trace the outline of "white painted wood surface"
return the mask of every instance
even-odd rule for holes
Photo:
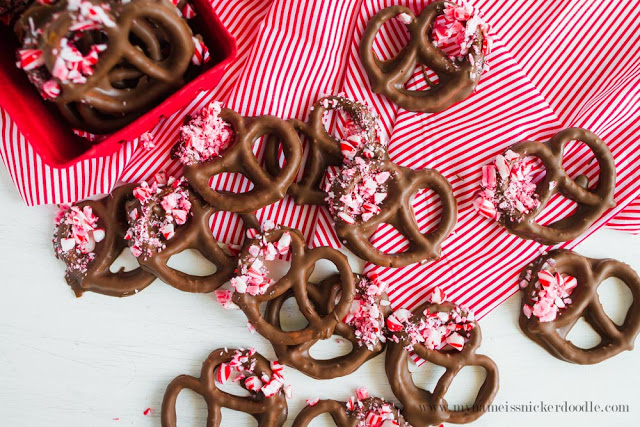
[[[269,344],[258,335],[250,335],[242,312],[222,310],[212,296],[186,294],[158,282],[136,296],[119,299],[89,293],[77,300],[63,280],[63,264],[53,257],[50,241],[54,211],[52,207],[27,208],[23,205],[4,170],[0,168],[0,264],[2,291],[0,298],[0,425],[9,427],[60,426],[160,426],[159,409],[166,385],[178,374],[199,375],[200,366],[211,350],[226,346],[253,346],[270,359],[274,356]],[[580,404],[588,400],[598,404],[628,404],[630,413],[489,413],[473,424],[479,426],[602,426],[640,426],[640,394],[637,387],[640,374],[640,351],[627,352],[597,366],[576,366],[556,360],[522,334],[517,325],[519,298],[517,294],[480,322],[484,338],[481,351],[494,359],[500,368],[501,386],[495,404],[562,403]],[[294,398],[289,401],[289,426],[308,397],[347,399],[356,387],[367,386],[370,393],[394,400],[384,373],[384,356],[379,356],[350,376],[328,381],[315,381],[288,367],[287,377],[294,387]],[[579,247],[579,253],[594,257],[611,257],[627,262],[640,271],[640,238],[604,229]],[[186,393],[179,400],[180,426],[204,426],[205,411],[203,402]],[[471,369],[456,381],[449,402],[466,403],[483,377]],[[605,304],[615,312],[620,312],[625,289],[613,286],[604,292]],[[225,410],[224,426],[252,425],[248,418]],[[415,378],[433,386],[436,376],[422,368]],[[329,355],[331,343],[326,343],[315,354]],[[332,425],[326,417],[313,425]],[[588,341],[588,334],[576,334],[577,340]],[[146,408],[152,408],[149,415],[142,414]]]

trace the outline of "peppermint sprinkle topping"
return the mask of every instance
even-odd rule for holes
[[[410,427],[402,416],[397,416],[398,413],[393,404],[385,401],[377,397],[369,397],[368,390],[364,387],[356,389],[356,395],[351,397],[346,403],[347,415],[358,420],[357,426],[370,427],[398,427],[396,426]]]
[[[491,219],[502,221],[506,219],[518,222],[522,220],[523,216],[539,206],[539,202],[534,181],[537,172],[534,167],[537,158],[530,156],[522,158],[515,152],[507,150],[504,155],[498,155],[493,164],[483,166],[482,173],[481,190],[474,201],[474,207],[479,214]]]
[[[219,102],[212,102],[205,107],[199,113],[192,117],[188,124],[181,127],[180,134],[180,140],[174,151],[173,155],[180,160],[183,164],[188,165],[205,162],[217,156],[232,143],[233,131],[230,125],[219,117],[223,105]]]
[[[163,250],[166,246],[165,242],[173,237],[175,233],[175,227],[186,223],[190,213],[191,205],[188,192],[184,178],[176,179],[172,177],[168,178],[162,173],[158,173],[155,181],[151,186],[147,182],[143,182],[133,190],[133,194],[137,201],[132,209],[128,210],[128,218],[130,227],[124,238],[131,241],[130,248],[133,255],[137,257],[144,256],[145,260],[156,252]]]
[[[68,270],[79,273],[86,273],[89,263],[95,259],[95,245],[106,237],[104,229],[96,228],[99,218],[93,214],[93,210],[89,205],[81,209],[77,206],[73,205],[60,205],[60,209],[55,220],[55,228],[53,241],[55,256],[67,263]]]
[[[409,340],[405,348],[411,351],[416,343],[432,350],[444,350],[453,349],[461,351],[470,337],[470,333],[475,326],[474,321],[476,316],[470,311],[457,305],[450,311],[430,311],[426,308],[420,317],[414,316],[412,312],[403,308],[397,310],[387,318],[387,327],[393,333],[404,333]],[[429,300],[433,303],[445,302],[446,298],[440,289],[436,289]],[[394,334],[391,339],[399,343],[398,336]]]
[[[364,346],[373,351],[374,347],[380,342],[386,342],[386,338],[384,335],[384,315],[380,308],[385,301],[388,305],[388,300],[382,298],[387,286],[387,284],[376,277],[372,278],[363,278],[356,284],[356,293],[352,305],[348,314],[343,320],[344,323],[352,327],[355,331],[355,335],[358,341],[358,346]]]
[[[356,157],[350,167],[345,165],[334,179],[332,186],[332,191],[328,192],[327,200],[330,211],[334,217],[348,224],[353,224],[359,220],[366,222],[381,211],[380,206],[387,196],[387,183],[391,176],[390,172],[378,169],[378,163],[374,161],[366,161],[360,157]]]
[[[560,310],[565,308],[572,302],[570,296],[578,283],[575,277],[565,274],[542,269],[538,273],[534,288],[529,297],[529,304],[523,305],[523,314],[530,319],[532,315],[538,318],[540,322],[547,322],[554,321],[557,317]]]
[[[264,233],[255,235],[254,240],[248,248],[248,252],[246,256],[240,258],[238,262],[238,275],[231,279],[231,284],[237,293],[248,293],[255,296],[264,294],[273,283],[273,279],[268,278],[269,271],[264,261],[273,261],[279,256],[283,256],[288,254],[291,242],[291,234],[287,231],[283,232],[277,242],[270,242],[265,232],[276,229],[272,224],[264,224]]]
[[[259,377],[255,370],[257,361],[254,356],[256,352],[255,347],[248,350],[240,349],[235,351],[231,360],[227,363],[223,363],[218,366],[215,379],[219,384],[225,384],[229,382],[237,382],[241,381],[245,388],[251,393],[255,395],[262,392],[266,398],[272,397],[285,387],[285,380],[283,374],[284,370],[284,366],[277,361],[271,362],[270,367],[272,372],[271,376],[263,372]]]

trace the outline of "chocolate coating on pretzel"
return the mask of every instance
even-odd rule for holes
[[[80,210],[89,207],[98,218],[96,228],[104,231],[104,239],[96,243],[93,252],[95,257],[91,260],[87,259],[87,254],[83,254],[74,248],[68,251],[63,251],[61,245],[61,239],[69,237],[71,224],[61,223],[56,229],[53,242],[56,256],[67,264],[66,280],[79,298],[85,291],[89,291],[119,297],[131,295],[147,287],[155,280],[155,276],[139,267],[133,270],[127,271],[121,270],[115,273],[110,271],[110,267],[127,246],[127,242],[124,238],[127,227],[125,204],[132,199],[131,193],[136,184],[127,184],[117,188],[109,195],[99,200],[88,200],[81,202],[76,205]],[[86,269],[79,266],[86,265]]]
[[[206,201],[217,209],[238,213],[250,213],[282,199],[286,194],[288,188],[294,180],[299,167],[302,155],[302,146],[299,138],[290,124],[274,116],[243,117],[232,110],[223,108],[219,116],[233,127],[233,140],[228,148],[220,156],[205,162],[184,166],[184,173],[193,187]],[[252,151],[253,144],[260,138],[268,135],[276,137],[268,139],[267,143],[277,145],[281,143],[287,163],[277,175],[271,175],[262,167]],[[213,190],[209,185],[211,177],[221,173],[240,173],[252,182],[253,188],[247,192],[239,194],[227,191]]]
[[[56,104],[62,114],[74,127],[98,134],[108,133],[118,129],[134,120],[155,106],[173,91],[184,84],[184,77],[195,50],[192,32],[173,4],[167,0],[132,0],[127,2],[112,0],[86,0],[92,7],[101,10],[99,14],[85,14],[84,9],[75,10],[67,0],[60,0],[51,5],[36,4],[26,11],[16,26],[16,30],[23,43],[23,49],[36,49],[43,52],[44,66],[27,71],[30,78],[41,90],[45,96]],[[58,72],[63,64],[61,52],[68,43],[78,43],[78,49],[84,43],[86,47],[107,46],[96,57],[90,73],[81,70],[82,76],[68,77]],[[74,34],[82,34],[79,41],[74,41]],[[80,29],[88,22],[92,23],[87,30]],[[47,89],[46,83],[55,86],[56,90]],[[99,16],[89,21],[90,16]]]
[[[352,350],[347,354],[329,359],[316,359],[311,356],[310,350],[320,339],[314,339],[298,345],[287,345],[272,343],[279,361],[284,364],[295,368],[301,372],[316,379],[330,379],[347,375],[357,370],[362,364],[383,352],[386,344],[379,340],[369,348],[361,342],[357,336],[353,327],[342,321],[335,326],[334,334],[348,340],[352,345]],[[331,312],[340,298],[342,286],[339,275],[333,275],[316,285],[309,282],[307,289],[309,298],[319,315],[325,316]],[[285,301],[292,296],[294,291],[290,290],[268,302],[265,317],[268,322],[276,327],[281,328],[280,312]],[[386,292],[375,297],[376,303],[382,315],[381,329],[384,324],[384,319],[391,311],[389,305],[385,306],[380,305],[381,300],[389,301]],[[360,283],[364,278],[359,275],[354,275],[356,283]]]
[[[606,210],[615,206],[614,195],[616,176],[616,170],[613,157],[607,145],[593,132],[580,128],[568,128],[556,133],[548,142],[522,141],[509,148],[522,157],[535,156],[541,160],[546,172],[545,176],[537,185],[536,189],[539,205],[518,219],[504,218],[504,226],[509,232],[525,239],[535,240],[543,244],[552,245],[577,238],[586,231]],[[599,165],[599,180],[596,188],[590,191],[584,175],[574,181],[563,168],[562,161],[565,145],[572,140],[581,141],[591,149]],[[560,194],[578,204],[577,210],[570,216],[544,226],[538,224],[535,219],[543,210],[548,202],[555,194]]]
[[[415,170],[396,165],[387,158],[372,161],[370,168],[378,172],[385,171],[391,174],[386,183],[386,197],[379,207],[381,211],[365,221],[361,218],[356,218],[354,223],[345,221],[340,215],[340,210],[334,208],[334,219],[337,235],[350,250],[359,257],[374,264],[387,267],[401,267],[414,263],[437,259],[440,257],[442,243],[454,228],[457,220],[457,205],[450,183],[437,171],[430,169]],[[442,211],[438,228],[432,232],[423,234],[420,230],[411,203],[413,197],[420,189],[429,189],[434,191],[442,202]],[[387,223],[393,226],[408,240],[409,246],[406,251],[392,254],[383,252],[372,244],[370,239],[380,225]],[[339,207],[341,197],[351,191],[362,176],[357,171],[352,179],[335,179],[329,196],[333,201],[329,203]]]
[[[480,366],[486,371],[486,376],[473,404],[473,408],[487,408],[494,399],[499,387],[498,372],[496,364],[488,356],[475,354],[481,343],[481,334],[479,325],[473,321],[474,326],[462,350],[432,350],[419,343],[413,345],[413,351],[427,362],[444,367],[446,371],[439,379],[433,391],[424,390],[415,385],[408,367],[410,353],[404,348],[408,341],[401,336],[397,343],[390,339],[388,343],[385,364],[386,373],[393,392],[403,406],[402,414],[413,427],[439,425],[444,422],[459,424],[472,422],[481,416],[484,412],[476,410],[454,411],[449,409],[445,396],[447,391],[456,375],[466,366]],[[424,316],[425,308],[429,313],[440,312],[451,312],[457,308],[453,303],[446,302],[441,304],[426,303],[412,311],[415,316]]]
[[[353,101],[343,96],[327,96],[317,101],[312,108],[307,122],[296,119],[287,120],[295,130],[306,138],[309,150],[302,177],[299,182],[293,182],[287,190],[298,205],[325,205],[327,193],[320,187],[329,166],[341,166],[343,162],[343,155],[341,149],[341,141],[328,133],[323,121],[326,113],[330,111],[341,111],[347,114],[361,134],[360,138],[365,141],[376,141],[376,133],[377,119],[365,104]],[[273,143],[265,153],[265,160],[267,168],[272,175],[277,175],[280,171],[278,146]]]
[[[560,309],[555,320],[543,322],[533,314],[528,319],[522,310],[519,320],[520,327],[526,335],[547,350],[551,355],[568,362],[580,364],[596,364],[627,350],[632,350],[636,338],[640,332],[640,277],[629,265],[612,259],[595,259],[587,258],[568,250],[561,249],[552,251],[540,257],[524,269],[520,278],[528,282],[522,301],[522,308],[526,304],[532,307],[531,294],[539,290],[538,272],[545,270],[553,273],[567,274],[577,279],[577,284],[570,296],[571,302],[564,308]],[[622,280],[631,292],[632,301],[622,325],[615,324],[604,311],[597,292],[598,288],[606,279],[612,277]],[[601,338],[601,342],[592,348],[584,349],[579,347],[567,340],[567,336],[580,318],[585,320]]]
[[[190,389],[204,398],[208,408],[207,427],[218,427],[223,423],[221,408],[225,408],[249,414],[255,418],[260,427],[278,427],[283,425],[287,417],[288,411],[286,399],[282,390],[278,391],[274,396],[267,397],[261,392],[250,391],[249,397],[241,397],[233,395],[218,389],[215,383],[215,372],[220,364],[230,362],[233,358],[234,350],[219,349],[212,352],[203,364],[200,378],[182,375],[174,379],[168,386],[163,399],[161,413],[162,427],[177,427],[176,401],[180,392],[185,389]],[[264,373],[271,378],[272,371],[268,360],[256,353],[251,356],[255,363],[251,373],[261,378]],[[242,380],[240,385],[249,391],[245,384]]]
[[[448,2],[437,1],[426,6],[417,18],[411,9],[398,5],[383,9],[370,20],[364,33],[359,48],[361,61],[371,83],[373,91],[385,96],[401,107],[410,111],[435,113],[446,110],[450,106],[467,98],[473,91],[479,82],[484,66],[483,42],[485,37],[480,29],[477,29],[475,38],[467,56],[463,60],[452,59],[433,43],[430,34],[435,20],[443,14]],[[375,37],[387,20],[400,16],[410,17],[410,22],[405,23],[411,38],[408,43],[393,59],[383,61],[379,59],[373,50]],[[416,64],[423,64],[437,74],[439,81],[433,84],[425,73],[425,78],[430,87],[427,91],[407,90],[404,85],[412,78]]]
[[[249,321],[258,332],[274,344],[287,345],[296,345],[305,343],[315,339],[325,339],[330,337],[339,323],[348,313],[354,298],[355,286],[355,280],[346,256],[329,247],[307,248],[302,234],[298,230],[282,227],[262,233],[267,242],[277,242],[286,231],[291,237],[290,251],[291,263],[288,272],[274,283],[270,285],[266,293],[255,295],[237,292],[233,293],[233,301],[245,314]],[[328,260],[336,266],[339,272],[341,289],[341,299],[326,315],[322,315],[322,311],[314,306],[309,296],[309,278],[313,271],[316,262],[322,259]],[[284,295],[290,288],[294,294],[300,311],[308,321],[308,326],[303,329],[295,331],[284,331],[278,326],[271,323],[262,315],[260,308],[262,304]],[[247,241],[239,257],[241,261],[250,257],[249,248],[256,243],[255,238]]]
[[[398,409],[391,403],[389,403],[378,397],[370,397],[361,401],[362,407],[354,411],[347,409],[347,402],[341,402],[334,400],[321,400],[312,406],[306,406],[298,415],[294,421],[293,427],[307,427],[315,418],[324,413],[329,413],[337,427],[354,427],[366,425],[365,420],[366,415],[370,410],[379,408],[383,405],[389,406],[393,415],[393,419],[398,427],[412,427],[406,421]]]
[[[175,225],[175,234],[168,239],[160,237],[161,231],[156,229],[153,224],[156,220],[152,214],[149,226],[151,236],[157,236],[163,243],[163,247],[157,248],[147,247],[138,259],[142,267],[170,285],[182,291],[197,293],[210,293],[221,286],[232,277],[236,264],[236,257],[226,253],[212,234],[209,223],[211,216],[217,211],[201,199],[189,189],[186,189],[190,203],[190,214],[184,224]],[[198,276],[190,274],[171,268],[167,264],[171,257],[186,249],[196,249],[208,260],[216,266],[216,271],[212,274],[204,276]],[[146,208],[155,214],[162,216],[166,213],[161,203],[165,192],[151,197]],[[139,216],[143,213],[142,202],[137,200],[128,205],[127,209],[130,215],[132,211],[137,211]],[[130,221],[130,225],[134,227],[137,223]]]

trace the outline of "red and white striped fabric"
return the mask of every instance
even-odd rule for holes
[[[183,118],[215,98],[245,115],[274,114],[283,118],[306,118],[310,106],[324,94],[343,92],[349,97],[367,101],[380,115],[392,159],[405,167],[438,169],[452,184],[459,206],[459,221],[454,234],[445,242],[441,261],[398,269],[387,269],[366,265],[390,283],[390,296],[395,307],[411,307],[422,301],[434,286],[441,286],[455,302],[467,304],[481,317],[516,291],[515,280],[520,268],[547,248],[515,237],[474,212],[471,201],[480,181],[480,168],[511,143],[524,139],[545,140],[565,126],[582,126],[590,129],[606,140],[614,155],[618,172],[617,207],[606,213],[585,236],[563,246],[571,247],[604,225],[640,233],[640,152],[637,142],[640,131],[640,63],[633,57],[640,40],[640,11],[633,2],[522,2],[514,4],[508,0],[475,0],[474,4],[494,28],[496,43],[489,60],[492,69],[484,75],[474,96],[440,114],[418,114],[405,111],[372,92],[358,57],[358,44],[368,20],[382,8],[399,3],[419,12],[428,0],[212,0],[212,5],[225,25],[238,38],[239,56],[215,90],[204,94],[154,128],[156,147],[153,151],[138,150],[138,140],[126,143],[117,155],[85,162],[67,169],[54,169],[43,163],[4,112],[0,110],[2,141],[0,155],[27,205],[68,202],[107,192],[120,180],[130,182],[149,178],[160,169],[178,175],[181,166],[168,158]],[[259,217],[301,229],[311,244],[340,246],[325,208],[297,206],[288,198],[258,212]],[[386,24],[374,47],[382,58],[399,51],[407,36],[399,21]],[[440,203],[425,192],[415,197],[414,206],[423,231],[436,225]],[[591,178],[597,177],[597,165],[582,161],[588,153],[581,144],[571,145],[563,165],[572,174],[585,173]],[[213,222],[213,231],[221,240],[238,243],[242,226],[235,215],[218,214]],[[377,245],[389,251],[401,251],[405,241],[392,229],[384,226],[374,236]],[[541,221],[549,222],[571,212],[572,204],[559,198],[552,200]],[[235,175],[217,178],[216,185],[241,191],[249,184]],[[410,85],[419,89],[425,83],[419,72]]]

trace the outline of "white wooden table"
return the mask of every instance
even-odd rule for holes
[[[158,282],[136,296],[120,299],[89,293],[77,300],[63,280],[63,264],[54,258],[50,242],[54,207],[24,207],[4,170],[0,168],[0,264],[2,291],[0,298],[0,425],[9,427],[66,426],[160,426],[159,409],[166,385],[176,376],[183,373],[198,376],[201,363],[213,349],[226,346],[254,346],[269,359],[275,357],[269,345],[261,336],[249,334],[242,312],[222,310],[213,296],[186,294]],[[481,321],[484,338],[481,351],[494,359],[500,368],[500,389],[495,404],[564,404],[583,404],[586,400],[601,405],[629,405],[628,413],[532,413],[496,412],[487,414],[473,424],[479,426],[640,426],[640,394],[637,387],[640,374],[640,351],[627,352],[596,366],[578,366],[558,361],[523,335],[517,325],[519,298],[517,294]],[[290,368],[286,370],[287,378],[293,385],[294,397],[289,402],[289,426],[309,397],[347,399],[357,387],[367,386],[371,393],[395,401],[384,373],[384,355],[367,363],[351,376],[327,381],[312,380]],[[579,246],[579,253],[594,257],[611,257],[627,262],[640,271],[640,238],[604,229]],[[483,377],[478,372],[468,368],[461,373],[447,399],[452,403],[468,403]],[[205,406],[195,395],[184,393],[179,400],[180,426],[204,426]],[[603,290],[605,304],[620,316],[623,288],[613,285]],[[256,425],[249,418],[224,411],[224,426]],[[440,371],[428,373],[423,369],[415,378],[432,387]],[[317,355],[330,355],[332,342],[318,349]],[[588,333],[576,333],[576,341],[588,341]],[[327,417],[313,425],[332,425]]]

